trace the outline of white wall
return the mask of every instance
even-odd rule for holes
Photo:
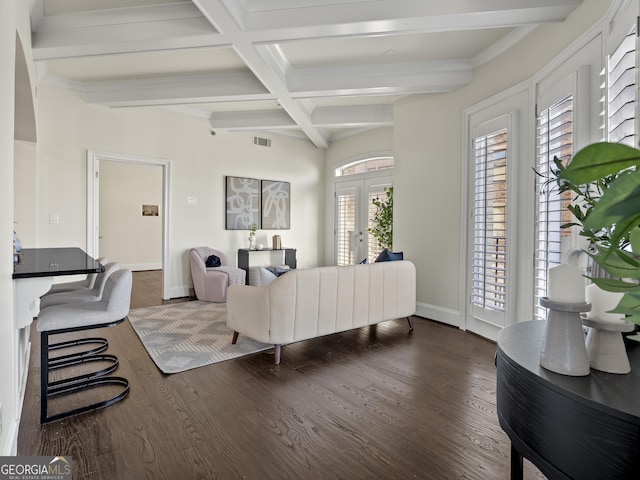
[[[10,4],[3,7],[0,17],[0,63],[3,67],[0,71],[0,103],[5,107],[0,110],[0,167],[3,173],[0,177],[0,249],[4,254],[0,256],[0,384],[4,387],[0,388],[0,404],[2,408],[0,419],[2,430],[0,434],[0,452],[4,455],[10,454],[12,448],[9,444],[10,440],[10,424],[13,420],[14,399],[16,390],[14,374],[15,362],[14,356],[15,346],[13,327],[13,288],[11,276],[13,267],[11,257],[12,243],[10,239],[13,229],[13,157],[14,131],[13,127],[14,93],[15,25],[15,8],[12,1]]]
[[[38,117],[41,127],[38,145],[39,228],[39,246],[86,246],[86,150],[150,157],[167,160],[171,163],[170,219],[170,294],[171,298],[188,295],[191,282],[188,264],[188,250],[195,246],[210,245],[223,251],[235,260],[237,248],[248,246],[248,231],[228,231],[224,229],[224,179],[227,175],[287,181],[291,182],[291,229],[282,231],[258,231],[258,242],[269,245],[273,233],[281,234],[283,246],[298,248],[298,266],[305,267],[320,264],[323,250],[324,186],[323,152],[307,141],[273,134],[271,148],[253,145],[251,132],[210,135],[209,121],[158,108],[114,109],[86,104],[77,92],[42,84],[39,88],[39,108]],[[49,214],[58,214],[59,224],[48,224]],[[187,197],[196,197],[197,205],[187,205]]]
[[[610,1],[587,0],[563,22],[540,26],[506,53],[474,71],[472,84],[454,93],[399,100],[394,107],[394,151],[396,162],[394,181],[394,243],[402,244],[407,255],[416,263],[418,274],[417,285],[418,313],[439,320],[459,325],[464,311],[461,295],[463,287],[461,273],[461,247],[464,242],[462,224],[462,195],[463,137],[463,111],[475,104],[525,81],[529,81],[551,61],[607,13]]]
[[[2,173],[0,177],[0,252],[4,252],[0,257],[0,401],[2,409],[0,416],[0,455],[16,455],[17,431],[19,415],[16,399],[18,388],[16,374],[16,333],[13,327],[13,286],[12,277],[13,269],[12,254],[12,233],[14,229],[14,153],[15,149],[14,134],[14,108],[32,109],[35,102],[33,82],[26,78],[20,78],[22,91],[28,98],[27,105],[23,104],[24,97],[15,105],[16,92],[15,79],[16,49],[16,33],[20,37],[24,50],[27,69],[27,77],[36,78],[31,58],[31,47],[29,13],[29,3],[22,0],[10,0],[2,3],[0,7],[0,93],[0,166]],[[35,136],[35,125],[25,125]]]
[[[37,180],[37,166],[36,144],[31,142],[21,141],[16,141],[14,145],[14,187],[16,191],[16,196],[21,201],[16,201],[14,207],[14,228],[24,248],[32,248],[37,246],[37,233],[36,229],[37,207],[37,198],[38,196],[36,178]]]
[[[162,203],[163,170],[161,166],[143,165],[112,161],[101,160],[99,175],[99,229],[100,233],[99,254],[119,263],[122,267],[134,270],[162,269],[162,218],[164,214]],[[158,206],[159,216],[142,216],[142,204]]]

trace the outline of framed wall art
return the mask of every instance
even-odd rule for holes
[[[283,181],[261,180],[261,187],[262,217],[262,229],[271,230],[290,229],[290,183]]]
[[[225,195],[226,203],[225,228],[228,230],[248,230],[254,223],[259,229],[261,224],[260,211],[260,180],[251,178],[226,176],[226,182]]]

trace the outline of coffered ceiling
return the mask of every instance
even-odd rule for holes
[[[32,0],[33,53],[40,81],[75,89],[83,93],[87,102],[115,108],[163,107],[210,119],[211,129],[222,131],[276,132],[308,138],[318,148],[326,148],[331,140],[368,129],[393,125],[392,104],[404,95],[434,94],[456,90],[471,82],[473,69],[502,52],[542,23],[563,21],[583,0],[125,0]]]

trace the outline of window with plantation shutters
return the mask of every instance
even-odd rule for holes
[[[637,25],[634,25],[607,60],[605,88],[606,88],[606,120],[607,138],[609,142],[621,143],[631,146],[637,146],[636,137],[636,114],[638,89],[636,84],[637,72],[636,38],[637,34]]]
[[[507,288],[506,276],[507,252],[506,234],[507,230],[507,170],[508,166],[507,132],[505,128],[474,138],[475,173],[474,178],[473,207],[473,237],[471,273],[472,277],[471,304],[480,309],[504,313],[506,308]]]
[[[339,191],[336,195],[336,223],[337,227],[336,234],[336,257],[337,265],[351,265],[355,263],[354,249],[352,248],[353,234],[356,228],[356,199],[357,193],[355,189],[346,189]]]
[[[571,214],[567,207],[571,201],[571,192],[559,193],[555,182],[548,183],[556,156],[566,166],[573,155],[573,94],[563,98],[538,114],[537,121],[536,170],[541,175],[537,177],[537,195],[535,224],[534,297],[534,316],[538,319],[546,319],[546,309],[539,305],[540,298],[547,296],[547,273],[549,268],[560,264],[563,251],[563,240],[570,236],[570,230],[562,229],[561,226],[572,221]]]

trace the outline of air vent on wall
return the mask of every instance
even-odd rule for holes
[[[256,145],[260,146],[269,147],[271,146],[271,139],[255,136],[253,136],[253,144]]]

